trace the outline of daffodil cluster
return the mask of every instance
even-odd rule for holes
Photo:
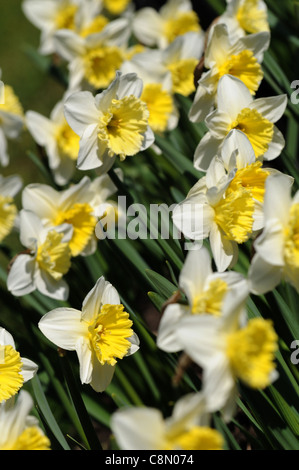
[[[282,340],[267,295],[281,285],[299,294],[299,192],[295,175],[284,172],[285,138],[278,122],[285,116],[288,100],[286,93],[264,94],[264,58],[272,45],[267,6],[263,0],[227,0],[225,11],[204,27],[190,0],[167,0],[160,8],[138,7],[131,0],[22,0],[23,15],[41,32],[37,56],[50,61],[48,71],[58,70],[64,90],[48,115],[36,109],[24,109],[12,88],[0,81],[0,165],[5,168],[13,163],[9,155],[9,139],[20,139],[24,132],[36,148],[38,166],[44,178],[28,182],[16,174],[0,175],[0,248],[10,258],[1,279],[5,284],[5,295],[24,310],[24,337],[17,331],[18,342],[6,328],[0,328],[0,450],[48,450],[52,446],[37,417],[28,415],[35,402],[28,390],[32,380],[37,400],[53,387],[60,401],[67,404],[68,414],[87,448],[91,448],[90,429],[82,415],[88,409],[96,420],[94,402],[112,398],[113,406],[104,420],[121,450],[217,450],[229,448],[227,425],[234,422],[244,388],[248,395],[268,392],[281,378],[277,364]],[[97,238],[98,224],[128,220],[116,203],[116,196],[129,196],[136,204],[174,203],[171,219],[172,229],[181,235],[139,245],[110,243]],[[156,328],[147,328],[144,279],[160,291],[151,295],[158,317]],[[34,360],[22,358],[18,346],[29,344],[34,337]],[[144,378],[154,399],[138,400],[138,391]],[[77,398],[75,383],[65,360],[71,362],[84,398]],[[162,390],[156,390],[150,371],[158,364]],[[267,311],[266,316],[251,307],[256,296]],[[67,393],[56,383],[64,372],[68,388]],[[66,368],[49,363],[53,353]],[[55,419],[51,419],[51,430],[59,442]],[[170,368],[173,377],[162,391]],[[165,259],[169,266],[170,281],[165,276]],[[131,402],[118,390],[127,389]],[[48,407],[40,412],[47,422]],[[291,423],[298,430],[298,416]],[[161,272],[150,271],[151,263]],[[12,239],[14,249],[6,247]],[[122,384],[114,389],[115,380]]]

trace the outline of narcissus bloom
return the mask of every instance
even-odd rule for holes
[[[246,85],[238,78],[231,75],[225,75],[219,79],[217,91],[217,109],[209,114],[205,120],[208,130],[196,149],[194,157],[194,164],[195,168],[206,171],[211,160],[218,152],[221,148],[229,132],[233,129],[241,130],[248,138],[254,150],[256,158],[267,160],[272,160],[279,156],[285,144],[284,138],[282,134],[275,124],[282,116],[285,110],[287,103],[287,95],[281,95],[270,97],[254,99]]]
[[[50,169],[57,185],[63,185],[67,184],[73,175],[76,168],[76,163],[79,150],[79,137],[70,127],[66,121],[64,115],[64,101],[62,100],[56,104],[48,118],[32,110],[26,112],[26,124],[29,131],[38,145],[44,147],[48,160]]]
[[[179,116],[178,110],[176,106],[172,90],[172,83],[169,76],[161,67],[161,64],[158,64],[156,69],[152,60],[151,62],[151,52],[146,52],[134,55],[132,59],[123,63],[120,71],[124,74],[135,73],[143,81],[143,90],[140,97],[141,101],[145,103],[149,113],[148,123],[152,131],[160,133],[165,131],[174,129],[177,125]],[[147,69],[145,65],[151,63],[150,69]],[[154,56],[156,51],[153,51]]]
[[[37,289],[46,296],[61,300],[67,300],[69,290],[67,284],[63,277],[68,272],[71,265],[71,256],[70,241],[72,237],[73,230],[71,225],[67,224],[46,228],[40,219],[35,213],[22,209],[20,212],[20,238],[22,245],[27,249],[22,253],[18,254],[12,261],[7,279],[7,288],[14,296],[22,296],[31,293]]]
[[[3,328],[0,328],[0,403],[9,399],[18,393],[24,383],[31,379],[35,374],[38,368],[37,364],[26,358],[21,357],[19,352],[16,349],[15,343],[12,335]],[[2,434],[0,431],[0,443],[1,441]]]
[[[12,398],[9,400],[0,404],[0,450],[17,450],[21,451],[28,450],[50,450],[51,443],[41,428],[38,420],[34,416],[29,414],[34,404],[30,395],[26,390],[21,390],[17,396]]]
[[[31,23],[41,31],[41,35],[39,51],[43,54],[50,54],[55,52],[55,48],[53,38],[56,31],[62,29],[76,29],[76,22],[80,16],[80,10],[85,1],[81,0],[25,0],[22,3],[22,8],[25,15]]]
[[[218,18],[218,22],[226,24],[228,27],[231,35],[235,37],[241,37],[247,34],[252,34],[270,30],[269,26],[267,6],[263,0],[227,0],[227,6],[225,12]]]
[[[150,7],[146,7],[141,9],[135,13],[133,21],[133,32],[139,41],[147,46],[157,46],[162,49],[166,47],[177,37],[190,31],[199,32],[201,29],[198,17],[196,13],[193,9],[192,4],[189,0],[169,0],[158,11]]]
[[[56,190],[49,185],[41,184],[31,184],[26,187],[22,194],[22,204],[24,209],[35,213],[42,222],[48,229],[53,228],[53,229],[62,224],[69,224],[73,230],[72,236],[69,244],[72,256],[85,255],[89,255],[95,251],[96,247],[95,227],[98,221],[99,210],[99,206],[107,201],[105,198],[110,196],[112,188],[109,182],[110,178],[107,175],[104,179],[99,177],[92,182],[89,177],[83,177],[79,183],[72,185],[68,189]],[[111,187],[107,193],[107,183]]]
[[[19,137],[24,127],[24,114],[22,106],[12,87],[0,81],[0,91],[1,95],[0,104],[0,164],[5,167],[9,162],[9,155],[7,147],[7,139],[15,139]],[[0,78],[1,76],[1,69],[0,71]]]
[[[94,97],[89,91],[83,91],[72,94],[65,102],[65,116],[70,126],[80,137],[80,147],[77,165],[80,170],[88,170],[98,168],[102,173],[112,167],[116,156],[123,160],[128,156],[132,156],[149,147],[154,141],[153,132],[148,124],[149,118],[149,112],[145,103],[140,99],[143,89],[143,81],[134,74],[125,74],[117,73],[116,78],[108,88]]]
[[[261,162],[256,159],[253,148],[245,134],[234,129],[225,140],[220,156],[212,161],[205,176],[198,181],[189,192],[185,200],[176,207],[173,213],[173,221],[177,228],[188,238],[192,240],[202,240],[208,237],[218,271],[223,271],[235,264],[238,258],[238,245],[244,243],[263,227],[263,201],[265,190],[265,181],[274,170],[263,168]]]
[[[117,290],[101,276],[93,288],[84,299],[81,311],[70,308],[59,308],[52,311],[43,316],[38,325],[43,334],[58,347],[68,351],[76,351],[80,365],[80,378],[82,383],[90,384],[93,389],[99,392],[105,391],[112,379],[117,361],[139,350],[139,340],[132,328],[133,324],[120,301]]]
[[[18,210],[14,202],[14,198],[20,190],[22,186],[22,181],[20,177],[16,175],[6,177],[0,176],[0,243],[10,233],[16,224],[18,214]]]
[[[243,303],[249,292],[246,279],[239,273],[232,271],[221,273],[212,271],[212,261],[207,248],[202,247],[197,249],[189,251],[187,256],[179,278],[179,284],[180,288],[186,296],[187,303],[174,303],[167,306],[164,312],[159,325],[157,337],[157,346],[161,349],[168,352],[177,352],[182,350],[183,348],[179,341],[176,333],[180,326],[180,322],[181,318],[187,315],[192,315],[209,314],[219,317],[230,308],[232,311],[235,307],[235,305]],[[229,306],[225,308],[225,303]]]
[[[256,294],[262,294],[271,291],[283,280],[289,281],[299,293],[299,192],[298,190],[292,198],[291,192],[292,188],[292,181],[284,174],[270,176],[266,183],[266,191],[264,203],[264,230],[254,243],[255,252],[249,272],[249,279],[251,291]]]
[[[163,49],[147,49],[142,51],[123,63],[121,70],[127,73],[130,67],[134,67],[134,71],[146,82],[157,81],[169,83],[170,90],[173,94],[177,93],[188,96],[195,91],[194,78],[194,70],[203,52],[204,46],[204,34],[201,32],[190,32],[179,36],[168,46]],[[151,66],[147,67],[150,62]]]
[[[111,421],[111,429],[121,450],[221,450],[224,446],[224,440],[221,434],[210,426],[210,417],[205,408],[205,399],[201,393],[195,393],[186,395],[177,401],[170,417],[164,418],[160,410],[154,408],[144,407],[125,407],[121,408],[112,414]]]
[[[129,48],[128,43],[130,36],[130,27],[129,18],[125,17],[121,17],[108,23],[103,28],[99,33],[89,34],[83,36],[72,30],[60,30],[55,33],[55,47],[57,54],[67,61],[69,70],[68,85],[69,90],[86,89],[99,91],[107,88],[115,78],[117,70],[119,70],[125,58]]]
[[[230,37],[227,26],[223,24],[217,24],[213,29],[210,35],[204,57],[204,66],[206,70],[199,79],[197,88],[193,103],[190,109],[189,117],[192,122],[200,122],[211,112],[216,104],[216,100],[217,88],[219,80],[224,74],[229,74],[238,78],[246,85],[252,96],[256,93],[263,77],[263,72],[260,64],[263,59],[264,52],[268,49],[270,40],[270,33],[264,32],[250,35],[243,37],[236,41]]]
[[[244,324],[245,311],[240,305],[232,311],[219,317],[212,315],[187,315],[182,318],[177,334],[184,351],[191,359],[203,369],[203,381],[202,392],[206,399],[208,411],[213,412],[221,410],[226,420],[230,420],[235,411],[237,392],[237,385],[239,381],[254,389],[263,389],[270,385],[278,376],[275,364],[275,353],[278,347],[278,338],[275,332],[271,321],[263,319],[262,317],[250,319]]]

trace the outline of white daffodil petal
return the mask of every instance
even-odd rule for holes
[[[218,153],[221,146],[222,141],[213,137],[210,132],[207,132],[201,140],[195,150],[194,157],[194,166],[197,170],[202,171],[206,171],[209,167],[211,162]]]
[[[30,255],[24,254],[20,254],[14,261],[9,271],[7,279],[7,287],[10,292],[17,297],[29,294],[35,290],[35,286],[33,280],[34,271],[35,267],[35,262],[34,258]]]
[[[79,372],[80,378],[82,384],[88,384],[92,381],[93,363],[93,354],[88,340],[84,337],[80,337],[77,341],[76,346],[76,352],[78,357],[80,368]]]
[[[69,293],[69,287],[64,279],[56,280],[47,272],[43,270],[38,267],[36,267],[34,274],[34,282],[38,290],[44,295],[51,298],[59,300],[67,300]]]
[[[90,384],[93,389],[97,392],[103,392],[109,385],[110,384],[114,374],[115,370],[115,366],[111,366],[110,364],[106,364],[102,365],[97,361],[95,361],[93,365],[92,377],[91,380]]]
[[[162,350],[168,352],[177,352],[183,350],[183,345],[179,340],[177,334],[177,330],[179,327],[179,323],[181,318],[188,313],[189,309],[182,305],[176,304],[172,304],[167,306],[163,314],[159,324],[157,336],[157,346]]]
[[[248,165],[254,163],[256,159],[254,151],[252,146],[247,136],[242,132],[236,129],[229,132],[223,144],[221,151],[221,157],[228,171],[230,171],[235,167],[239,168],[244,168]],[[236,155],[233,160],[232,162],[232,156]]]
[[[268,148],[264,155],[263,156],[264,161],[268,161],[272,160],[276,158],[280,155],[282,151],[285,146],[285,140],[283,135],[279,129],[274,125],[273,128],[273,134],[272,141],[268,144]]]
[[[25,382],[32,379],[35,375],[38,369],[38,366],[32,361],[26,358],[22,358],[22,375],[24,379]]]
[[[266,227],[261,234],[256,240],[254,244],[255,249],[258,254],[266,261],[270,261],[272,265],[283,267],[284,263],[284,235],[283,226],[275,219],[268,221]]]
[[[24,210],[34,212],[41,220],[48,219],[53,219],[56,213],[58,204],[58,197],[57,193],[54,188],[50,186],[42,184],[31,184],[26,186],[22,194],[22,205]]]
[[[110,424],[113,433],[119,445],[122,450],[147,450],[162,449],[165,430],[165,426],[161,412],[152,408],[126,407],[118,410],[112,415]]]
[[[226,239],[219,229],[216,224],[213,224],[211,229],[210,236],[210,240],[211,248],[215,261],[217,268],[219,272],[223,272],[227,269],[234,264],[237,258],[238,248],[236,243],[232,241]]]
[[[294,181],[289,176],[281,173],[277,173],[268,177],[265,184],[264,211],[265,221],[272,219],[281,222],[282,226],[286,225],[288,221],[288,215],[289,209],[291,205],[291,188]]]
[[[38,327],[49,340],[59,347],[66,350],[76,350],[78,338],[86,335],[87,331],[86,324],[81,321],[81,311],[70,308],[57,308],[44,315],[39,322]]]
[[[82,91],[72,94],[66,99],[64,107],[66,120],[75,133],[82,137],[85,131],[88,126],[92,125],[99,120],[100,112],[96,106],[94,97],[91,92],[87,91]]]
[[[185,352],[200,366],[206,368],[214,360],[214,356],[221,350],[222,346],[219,333],[217,327],[219,319],[215,316],[202,314],[203,315],[190,315],[182,317],[180,323],[180,327],[177,331],[178,339],[182,344]]]
[[[246,86],[242,81],[235,77],[230,75],[225,75],[220,78],[218,85],[217,96],[218,109],[223,112],[227,114],[233,121],[240,111],[244,108],[249,107],[253,99],[250,92]]]
[[[203,381],[203,387],[202,391],[206,399],[208,412],[213,412],[220,410],[224,407],[231,396],[231,392],[235,390],[234,385],[236,384],[232,375],[228,361],[225,355],[220,353],[215,353],[212,360],[204,366]]]
[[[179,284],[184,291],[190,303],[194,299],[197,294],[203,290],[207,277],[212,273],[211,258],[207,248],[202,247],[197,250],[193,250],[188,253],[183,267],[180,274],[179,280]]]
[[[82,307],[82,318],[87,321],[91,320],[97,315],[100,310],[101,306],[103,303],[102,298],[104,293],[106,289],[109,284],[102,275],[97,281],[95,285],[89,292],[86,296],[83,302]]]
[[[288,96],[284,94],[282,95],[255,99],[248,107],[251,109],[255,109],[266,119],[273,123],[277,122],[283,115],[285,111],[287,104]]]
[[[248,274],[248,280],[250,292],[256,295],[261,295],[268,292],[272,291],[276,286],[280,284],[282,277],[282,268],[269,263],[258,254],[255,254],[251,262]]]

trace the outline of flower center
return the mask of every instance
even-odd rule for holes
[[[94,232],[97,221],[96,217],[92,216],[93,208],[88,204],[84,204],[76,203],[69,209],[65,211],[59,211],[56,218],[54,225],[59,225],[65,223],[69,224],[73,226],[73,235],[71,240],[69,243],[69,247],[71,251],[72,256],[76,256],[80,254],[87,244],[91,238]]]
[[[239,330],[229,335],[227,342],[227,354],[234,375],[252,388],[266,388],[270,383],[270,376],[275,366],[274,362],[275,356],[275,352],[277,348],[277,336],[273,328],[271,321],[260,318],[254,318],[249,321],[246,327]]]
[[[210,282],[208,288],[197,296],[195,298],[192,307],[192,314],[208,313],[214,315],[218,316],[221,314],[221,310],[224,297],[227,292],[227,283],[221,279],[215,279]]]
[[[13,227],[17,212],[17,208],[13,203],[13,199],[8,196],[4,196],[0,195],[0,242],[10,233]]]
[[[128,156],[135,155],[140,149],[144,138],[143,134],[147,131],[149,112],[144,102],[132,95],[124,97],[120,100],[112,100],[111,105],[107,112],[101,118],[99,124],[98,138],[108,146],[110,156],[118,155],[122,161]]]
[[[248,33],[255,33],[263,31],[268,31],[269,29],[268,23],[267,14],[266,10],[259,8],[259,0],[244,0],[243,4],[239,8],[236,15],[236,18],[239,23],[241,28],[245,30]]]
[[[224,233],[224,236],[229,240],[234,241],[240,244],[248,240],[249,237],[252,232],[254,207],[254,201],[252,197],[251,191],[249,191],[244,188],[241,188],[237,191],[227,192],[225,195],[214,207],[215,214],[214,219],[216,224],[221,228]]]
[[[238,129],[245,133],[249,140],[255,152],[256,158],[265,154],[268,149],[269,143],[272,141],[274,129],[274,125],[268,120],[263,117],[258,111],[254,109],[244,108],[238,115],[235,121],[231,123],[228,129],[228,133],[232,129]]]
[[[208,427],[204,427],[194,426],[190,430],[182,432],[178,434],[166,436],[165,450],[219,450],[223,449],[224,442],[222,437],[220,433],[213,429]]]
[[[176,62],[169,64],[167,68],[171,72],[173,85],[172,88],[173,93],[178,93],[184,96],[188,96],[195,91],[194,80],[194,71],[198,61],[197,59],[190,58],[188,59],[182,59]]]
[[[114,15],[118,15],[120,14],[126,9],[130,2],[130,0],[103,0],[104,7],[111,13]]]
[[[252,198],[260,202],[264,202],[265,184],[266,180],[269,175],[268,171],[262,168],[262,162],[256,160],[256,162],[245,167],[237,171],[227,190],[227,193],[238,190],[241,188],[245,188],[251,191]]]
[[[58,128],[56,137],[59,149],[63,154],[73,160],[77,160],[79,149],[79,143],[80,139],[78,135],[72,130],[66,121]]]
[[[37,427],[28,427],[18,436],[14,442],[9,442],[5,443],[1,450],[50,450],[50,442],[48,438],[44,435],[41,432]]]
[[[166,130],[170,115],[173,110],[173,101],[171,95],[167,91],[163,89],[161,84],[152,83],[145,85],[141,98],[142,101],[146,103],[149,113],[149,117],[148,122],[150,126],[154,132],[162,132]]]
[[[117,305],[105,304],[102,307],[96,319],[89,327],[89,336],[92,347],[99,361],[102,365],[107,364],[114,366],[118,359],[122,359],[127,354],[131,344],[128,338],[132,337],[133,331],[131,328],[132,322],[129,318],[129,314],[124,311],[124,306],[121,304]]]
[[[85,66],[85,79],[97,89],[104,89],[108,87],[115,77],[116,71],[120,68],[124,58],[121,50],[114,46],[104,46],[103,46],[88,50],[84,58]]]
[[[54,229],[48,233],[45,241],[42,245],[38,247],[37,255],[36,259],[39,264],[40,268],[47,272],[51,277],[58,281],[67,273],[70,267],[71,263],[70,259],[71,257],[71,251],[68,243],[60,243],[64,235],[63,233],[57,233]]]
[[[77,12],[79,6],[70,4],[69,5],[65,5],[60,8],[57,14],[56,19],[56,25],[57,29],[75,29],[75,16]]]
[[[4,101],[1,105],[0,103],[0,112],[2,111],[17,115],[23,117],[23,109],[21,105],[19,100],[15,94],[13,90],[9,85],[5,85],[4,88]]]
[[[16,394],[22,386],[24,382],[23,376],[21,375],[22,365],[20,354],[10,345],[5,345],[7,346],[0,345],[0,401],[7,400]]]
[[[165,21],[164,28],[164,33],[169,43],[170,43],[177,37],[191,31],[199,32],[200,30],[199,21],[196,12],[192,11],[184,12],[179,13],[173,18]]]
[[[226,74],[232,75],[240,79],[247,87],[250,90],[251,94],[255,94],[263,77],[262,69],[256,58],[254,56],[253,52],[249,50],[244,50],[238,54],[230,56],[225,62],[218,66],[218,72],[219,78]]]

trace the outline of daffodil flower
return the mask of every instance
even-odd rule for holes
[[[207,408],[209,412],[221,411],[225,420],[230,421],[236,410],[237,388],[239,381],[253,389],[264,389],[272,383],[278,376],[275,364],[275,354],[278,347],[278,338],[274,330],[271,320],[266,320],[261,317],[250,319],[244,323],[245,314],[244,307],[238,305],[235,309],[219,317],[212,315],[188,315],[183,317],[180,322],[180,326],[177,332],[178,338],[186,354],[203,369],[203,379],[202,392],[206,398]]]
[[[7,279],[7,287],[10,292],[17,297],[26,295],[36,290],[49,297],[60,300],[67,300],[69,289],[67,284],[63,277],[69,270],[71,265],[71,255],[70,242],[73,230],[71,225],[65,224],[54,227],[46,228],[40,219],[35,213],[22,209],[20,212],[20,240],[22,244],[26,249],[23,253],[18,254],[11,264]]]
[[[232,36],[236,38],[243,37],[247,35],[253,34],[270,30],[268,18],[268,10],[265,1],[261,0],[227,0],[227,6],[225,12],[217,19],[217,23],[222,23],[226,24]]]
[[[231,38],[226,24],[216,24],[210,33],[208,42],[204,57],[204,66],[206,70],[201,76],[197,84],[197,90],[189,113],[189,117],[192,122],[198,122],[203,121],[206,117],[216,106],[216,98],[218,82],[223,75],[229,74],[238,78],[246,85],[252,95],[254,95],[258,89],[263,77],[263,72],[261,67],[261,63],[263,59],[264,52],[268,49],[270,40],[270,33],[264,32],[253,34],[240,38],[236,41]]]
[[[131,32],[129,17],[120,17],[106,24],[100,32],[86,35],[81,35],[75,31],[65,29],[57,31],[54,36],[55,48],[57,54],[67,62],[68,70],[68,91],[74,91],[80,89],[97,91],[105,89],[112,83],[115,78],[117,72],[125,59],[129,49],[129,40]]]
[[[13,140],[19,137],[24,127],[24,112],[21,104],[12,87],[1,82],[2,91],[1,89],[0,112],[0,164],[5,168],[9,163],[8,145],[7,141],[11,139]],[[1,69],[0,71],[0,78],[1,76]]]
[[[297,191],[293,197],[291,193],[293,181],[284,174],[280,174],[269,177],[266,183],[266,190],[264,202],[264,229],[254,244],[255,254],[252,260],[249,272],[249,277],[250,291],[258,295],[271,291],[284,280],[288,282],[299,292],[299,246],[298,242],[299,236],[299,191]]]
[[[287,103],[287,95],[281,95],[270,97],[254,99],[246,85],[238,78],[228,74],[220,78],[217,90],[217,109],[213,111],[206,117],[205,121],[208,131],[201,140],[195,151],[194,158],[194,165],[196,169],[206,171],[211,161],[221,148],[227,136],[232,129],[237,129],[242,131],[248,138],[254,150],[257,159],[272,160],[279,156],[285,144],[284,138],[282,134],[275,124],[282,116],[285,110]]]
[[[46,55],[56,53],[54,41],[54,37],[56,30],[65,29],[75,30],[77,21],[80,19],[85,1],[79,0],[24,0],[22,3],[22,8],[25,16],[31,23],[41,31],[41,36],[40,40],[39,53]],[[88,2],[90,9],[92,4]]]
[[[10,399],[10,400],[0,403],[0,450],[16,450],[20,451],[29,450],[50,450],[51,443],[40,426],[38,419],[30,413],[33,408],[34,403],[30,394],[26,390],[21,390],[17,396]]]
[[[118,74],[108,89],[94,96],[88,91],[74,93],[65,101],[65,116],[70,126],[80,137],[80,147],[77,165],[80,170],[88,170],[96,168],[103,173],[111,168],[117,155],[123,160],[128,156],[132,156],[149,147],[154,141],[153,132],[148,124],[149,112],[144,102],[140,99],[143,89],[143,81],[134,74]]]
[[[255,153],[249,140],[244,133],[233,129],[226,138],[218,158],[214,158],[205,176],[198,181],[189,192],[185,200],[176,207],[173,213],[173,220],[176,227],[188,238],[192,240],[203,240],[208,237],[218,271],[222,272],[235,264],[238,258],[238,245],[245,242],[263,228],[263,202],[265,190],[265,182],[269,175],[276,171],[272,169],[262,168],[261,162],[256,160]]]
[[[63,186],[69,182],[73,175],[76,168],[76,163],[79,150],[79,138],[70,127],[66,121],[64,115],[64,99],[56,104],[48,118],[35,111],[27,111],[25,115],[26,121],[26,125],[30,133],[38,145],[44,148],[48,158],[49,166],[54,178],[56,184]]]
[[[62,224],[69,224],[73,230],[72,236],[69,245],[71,250],[72,256],[82,255],[86,256],[94,253],[96,246],[95,227],[98,221],[98,217],[101,213],[99,206],[107,202],[104,198],[113,191],[109,177],[97,178],[92,182],[89,177],[84,176],[77,184],[71,185],[68,189],[57,190],[48,185],[35,183],[26,186],[22,194],[22,204],[24,209],[35,213],[45,226],[49,229],[53,229]]]
[[[84,299],[81,311],[70,308],[61,308],[55,309],[43,316],[38,325],[43,334],[58,347],[68,351],[76,351],[80,365],[80,379],[83,384],[90,384],[92,388],[98,392],[104,391],[111,382],[117,361],[139,350],[139,340],[132,328],[133,324],[120,301],[118,293],[110,283],[101,276],[93,288]]]
[[[33,378],[38,368],[37,364],[26,358],[21,357],[19,352],[16,349],[15,343],[12,335],[3,328],[0,328],[0,407],[2,402],[8,400],[19,392],[24,383]],[[2,436],[2,432],[0,432],[0,436]]]
[[[18,210],[14,202],[14,198],[19,191],[22,187],[22,182],[21,178],[17,175],[13,175],[6,177],[0,176],[0,243],[10,234],[14,227],[17,227],[18,219]]]
[[[170,417],[165,418],[159,409],[148,407],[122,407],[112,414],[110,426],[117,442],[121,450],[222,450],[224,446],[224,440],[221,434],[210,426],[210,415],[206,410],[204,396],[200,393],[192,393],[184,396],[177,401]]]
[[[177,352],[183,349],[182,345],[178,342],[177,331],[180,327],[180,322],[181,318],[187,315],[194,315],[209,314],[219,317],[229,309],[224,304],[228,304],[230,309],[234,308],[237,303],[242,304],[250,292],[247,285],[247,280],[239,273],[232,271],[221,273],[212,271],[212,262],[208,249],[203,246],[199,248],[188,252],[186,259],[179,278],[179,286],[186,296],[187,303],[176,303],[168,305],[165,310],[162,317],[158,328],[157,339],[157,346],[161,349],[168,352]]]
[[[178,123],[179,115],[172,91],[172,83],[168,74],[164,72],[160,63],[154,68],[154,63],[151,59],[152,53],[155,57],[155,51],[151,52],[146,52],[134,55],[132,59],[124,62],[120,70],[123,75],[134,73],[143,81],[143,90],[140,97],[141,101],[145,103],[149,113],[148,123],[153,132],[164,133],[162,132],[174,129]],[[150,71],[145,68],[145,63],[151,63]]]
[[[190,0],[169,0],[158,11],[151,7],[146,7],[139,10],[135,13],[133,21],[133,32],[137,39],[143,44],[150,47],[157,46],[162,49],[166,47],[177,37],[191,31],[199,32],[201,29],[198,17],[196,13],[193,9],[192,4]]]
[[[159,81],[167,85],[172,94],[178,93],[184,96],[188,96],[195,91],[194,80],[194,70],[198,62],[202,55],[204,47],[204,34],[201,32],[189,32],[177,37],[170,45],[163,49],[152,49],[148,48],[135,55],[130,59],[125,61],[121,67],[122,73],[127,73],[130,67],[134,67],[134,70],[144,82]],[[150,62],[151,67],[147,67]]]

